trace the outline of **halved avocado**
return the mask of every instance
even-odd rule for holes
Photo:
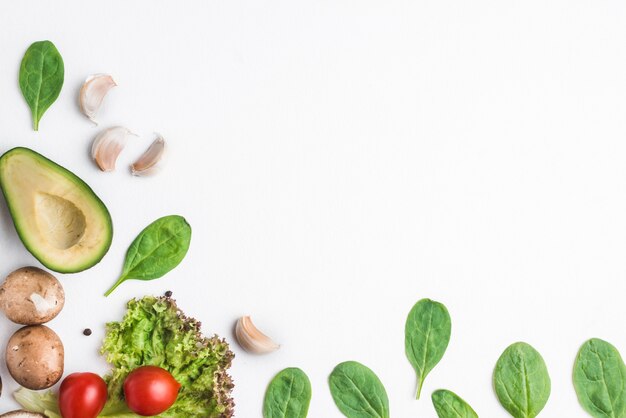
[[[63,273],[73,273],[85,270],[97,264],[104,256],[111,245],[113,229],[110,215],[106,207],[87,184],[71,172],[34,151],[30,149],[18,147],[6,152],[0,159],[0,186],[7,202],[17,232],[24,245],[43,265],[52,270]]]

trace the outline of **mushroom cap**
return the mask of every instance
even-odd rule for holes
[[[16,410],[14,411],[8,412],[1,415],[0,414],[0,418],[46,418],[46,415],[45,415],[38,413],[31,412],[23,410]]]
[[[51,274],[36,267],[24,267],[11,272],[0,287],[0,306],[9,320],[22,325],[34,325],[46,323],[58,315],[64,306],[65,296],[61,283]]]
[[[9,372],[18,384],[32,390],[47,389],[59,381],[63,374],[64,366],[64,347],[58,335],[49,328],[43,325],[37,325],[23,327],[14,333],[9,340],[6,350],[6,363]]]

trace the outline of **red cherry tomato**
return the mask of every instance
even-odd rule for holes
[[[127,405],[135,413],[142,416],[151,416],[160,414],[167,410],[175,403],[179,390],[181,386],[168,371],[162,368],[154,366],[142,366],[132,371],[126,378],[124,382],[124,393]]]
[[[74,373],[67,376],[63,381],[60,387],[59,396],[59,406],[62,418],[96,418],[102,410],[107,400],[107,386],[103,379],[99,376],[93,373]]]

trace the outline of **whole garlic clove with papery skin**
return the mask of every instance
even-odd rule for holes
[[[118,156],[124,148],[127,142],[128,136],[137,136],[126,128],[120,126],[116,126],[104,130],[96,136],[93,142],[91,151],[92,157],[100,169],[105,172],[109,172],[114,170]]]
[[[237,322],[235,329],[235,336],[240,346],[246,351],[255,354],[266,354],[277,350],[281,347],[267,336],[260,331],[256,327],[252,322],[250,316],[242,316]]]
[[[96,114],[102,103],[104,98],[110,89],[118,85],[111,76],[107,74],[97,74],[89,76],[81,88],[79,95],[79,102],[81,110],[89,119],[97,125],[98,124],[95,118]]]
[[[135,176],[147,176],[155,174],[160,171],[164,164],[167,153],[167,148],[165,140],[160,134],[156,134],[157,137],[150,146],[131,166],[131,173]]]

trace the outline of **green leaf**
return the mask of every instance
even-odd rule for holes
[[[600,339],[590,339],[582,345],[575,361],[573,376],[573,382],[581,406],[592,416],[596,418],[626,418],[626,367],[618,350],[611,344]]]
[[[13,393],[14,398],[20,405],[24,409],[28,411],[44,414],[49,418],[61,418],[56,394],[51,391],[38,391],[30,390],[22,387]]]
[[[165,297],[157,297],[146,296],[141,299],[128,301],[128,310],[122,321],[107,323],[106,334],[101,350],[111,367],[105,379],[108,386],[109,401],[100,415],[118,418],[127,416],[128,412],[123,395],[123,384],[129,372],[140,366],[151,365],[161,367],[169,371],[181,386],[177,399],[173,406],[158,416],[162,418],[215,418],[232,416],[233,403],[231,398],[232,382],[227,372],[233,357],[227,342],[216,335],[207,338],[202,335],[199,321],[184,315],[173,299]]]
[[[533,418],[537,416],[547,403],[551,390],[551,382],[545,362],[539,353],[531,345],[521,342],[513,344],[506,349],[499,359],[494,370],[493,381],[496,394],[502,406],[515,418]]]
[[[432,395],[432,401],[439,418],[478,418],[478,416],[474,410],[464,400],[454,393],[448,390],[437,390]]]
[[[340,411],[348,418],[389,418],[389,404],[386,391],[382,383],[372,370],[365,366],[355,361],[349,361],[337,365],[330,375],[329,380],[330,391],[335,402]]]
[[[184,258],[189,248],[191,237],[191,227],[182,216],[170,215],[158,219],[144,229],[133,242],[127,252],[122,274],[117,281],[105,294],[106,297],[111,293],[123,282],[130,279],[143,280],[152,280],[161,277],[176,267]]]
[[[451,333],[451,320],[447,309],[443,304],[427,299],[422,299],[415,304],[408,315],[405,326],[405,350],[407,358],[415,370],[417,377],[417,399],[419,399],[425,378],[439,362],[447,349]]]
[[[306,418],[308,411],[311,398],[311,384],[306,374],[300,368],[286,368],[280,372],[273,378],[268,387],[265,396],[263,411],[263,418]]]
[[[27,103],[31,110],[34,130],[38,132],[39,122],[44,113],[54,102],[58,97],[61,91],[64,81],[64,66],[63,59],[53,43],[49,41],[40,41],[32,44],[27,50],[21,62],[19,77],[19,84],[23,95]]]

